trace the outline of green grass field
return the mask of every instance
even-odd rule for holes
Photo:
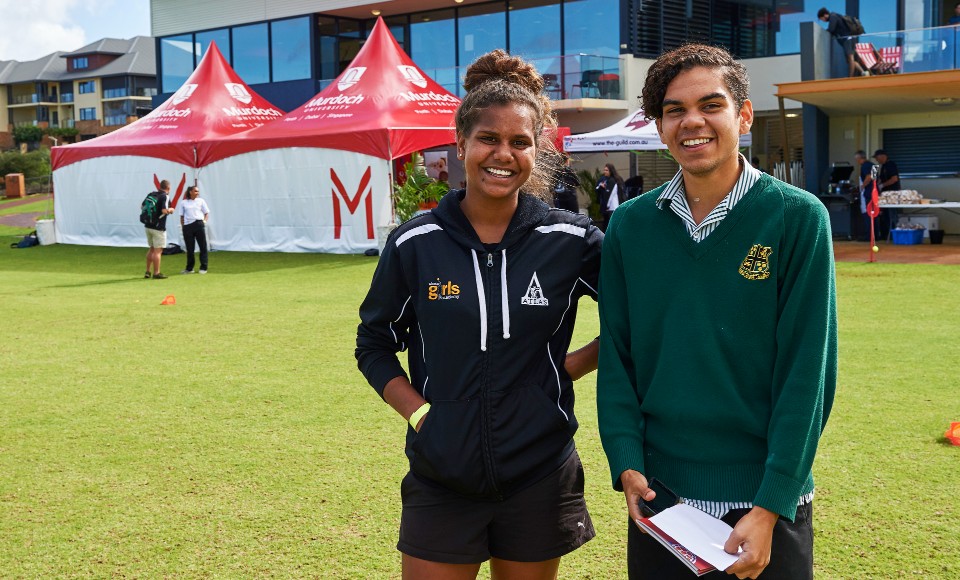
[[[17,250],[0,237],[0,345],[0,578],[134,577],[139,578],[399,578],[399,555],[395,548],[399,516],[399,482],[407,467],[402,451],[405,423],[365,384],[353,357],[357,313],[377,260],[368,257],[214,252],[208,276],[179,276],[184,256],[164,256],[165,281],[142,280],[144,250],[53,245]],[[946,443],[942,435],[951,420],[960,420],[960,383],[958,377],[960,310],[956,304],[960,267],[874,264],[839,264],[841,361],[839,393],[815,468],[817,578],[960,578],[960,509],[956,494],[960,449]],[[626,519],[622,497],[612,491],[596,427],[594,374],[578,383],[579,448],[587,474],[587,494],[598,537],[562,562],[561,578],[623,579]],[[595,305],[582,304],[578,343],[598,334]],[[168,293],[176,296],[176,306],[159,305]]]

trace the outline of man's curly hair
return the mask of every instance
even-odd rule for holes
[[[724,48],[701,44],[690,43],[681,46],[660,56],[648,70],[641,96],[642,106],[646,119],[661,119],[663,115],[663,103],[668,86],[680,73],[696,67],[720,68],[726,85],[732,96],[738,113],[749,96],[749,78],[745,67],[731,56]]]

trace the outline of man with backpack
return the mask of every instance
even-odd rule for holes
[[[853,77],[858,70],[862,77],[868,74],[855,59],[855,47],[858,35],[865,33],[858,19],[830,11],[824,7],[819,10],[817,15],[819,20],[828,23],[827,32],[833,36],[843,49],[849,68],[848,76]]]
[[[141,212],[140,221],[144,223],[148,246],[146,257],[146,270],[144,278],[164,279],[168,278],[160,271],[162,251],[166,244],[166,216],[175,211],[168,207],[168,194],[170,190],[170,184],[168,180],[161,180],[159,191],[150,193],[141,204]]]

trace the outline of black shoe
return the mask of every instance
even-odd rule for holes
[[[146,271],[144,277],[145,279],[149,279],[153,277],[149,271]]]
[[[159,273],[157,273],[153,275],[153,279],[167,279],[167,275],[166,277],[164,274],[157,272]]]

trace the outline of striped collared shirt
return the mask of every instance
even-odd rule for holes
[[[692,239],[699,243],[708,236],[761,177],[761,172],[748,163],[743,155],[739,155],[739,160],[742,171],[733,189],[705,218],[699,225],[695,223],[686,198],[681,169],[664,189],[657,199],[656,203],[662,211],[666,202],[670,201],[670,208],[680,217]],[[752,502],[711,501],[686,498],[682,498],[683,502],[720,519],[732,509],[749,509],[753,507]],[[812,501],[815,493],[812,491],[800,498],[798,505],[803,505]]]
[[[739,160],[742,171],[732,191],[698,224],[694,220],[686,198],[684,184],[681,170],[677,173],[664,189],[657,199],[656,203],[662,211],[666,202],[670,202],[669,207],[680,217],[692,239],[698,243],[704,240],[719,224],[749,190],[761,177],[761,172],[748,163],[741,153]]]
[[[700,500],[685,498],[681,498],[682,502],[692,506],[717,518],[721,518],[731,510],[736,509],[749,509],[753,507],[752,502],[736,502],[714,501]],[[811,492],[800,497],[798,507],[809,503],[814,499],[815,491]]]

